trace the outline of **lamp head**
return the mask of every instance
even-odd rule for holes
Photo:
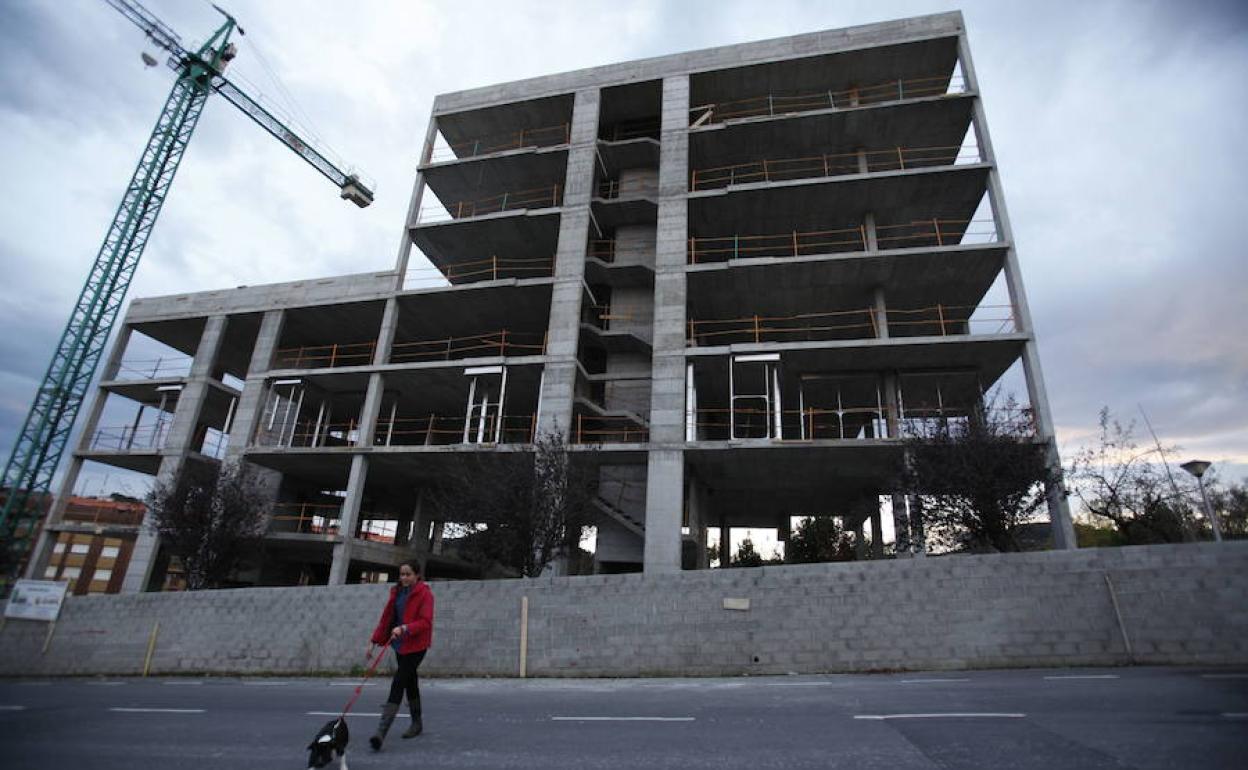
[[[1212,463],[1207,461],[1199,460],[1193,460],[1182,464],[1181,468],[1198,479],[1201,479]]]

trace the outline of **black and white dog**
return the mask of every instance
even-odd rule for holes
[[[308,747],[309,751],[308,769],[323,768],[331,762],[335,752],[340,758],[340,770],[348,770],[345,755],[349,739],[349,733],[346,720],[340,717],[326,723],[318,732]]]

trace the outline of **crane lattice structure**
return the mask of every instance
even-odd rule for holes
[[[62,334],[4,470],[1,490],[7,493],[0,516],[0,576],[10,578],[17,574],[48,502],[52,480],[139,261],[201,113],[210,95],[218,93],[338,186],[342,197],[363,208],[372,202],[372,191],[354,174],[343,170],[221,74],[238,51],[230,36],[245,33],[232,16],[213,5],[227,19],[197,51],[187,50],[173,31],[135,0],[104,0],[142,29],[153,43],[169,53],[168,64],[178,75]]]

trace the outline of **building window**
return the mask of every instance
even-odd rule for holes
[[[62,541],[59,541],[54,544],[53,550],[53,554],[62,554],[65,550],[66,543]]]
[[[55,579],[57,571],[57,566],[48,566],[45,571],[45,578],[50,580]]]
[[[107,581],[111,580],[112,574],[112,569],[96,569],[92,577],[93,581]]]
[[[120,549],[116,546],[104,546],[101,550],[100,559],[114,559],[118,557]]]
[[[62,577],[66,579],[73,580],[79,577],[80,573],[80,567],[65,567],[63,572]]]
[[[80,543],[76,543],[71,546],[70,554],[87,554],[89,551],[89,544]]]

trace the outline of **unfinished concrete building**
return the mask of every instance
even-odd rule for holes
[[[596,562],[600,571],[675,571],[706,566],[707,528],[774,527],[784,536],[793,515],[836,515],[880,545],[881,515],[908,426],[966,417],[1008,368],[1021,365],[1036,438],[1058,462],[1032,325],[962,17],[947,13],[610,65],[438,96],[433,107],[396,266],[381,273],[133,301],[63,487],[71,491],[83,462],[101,462],[155,475],[175,474],[183,463],[237,455],[281,475],[260,583],[353,581],[417,552],[437,562],[440,525],[421,510],[422,491],[458,452],[524,452],[538,432],[561,431],[576,451],[591,450],[600,475]],[[178,372],[127,365],[128,340],[142,334],[186,356]],[[150,535],[136,544],[125,587],[141,591],[158,561]],[[136,418],[113,431],[98,424],[106,399],[132,403]],[[1063,499],[1050,499],[1055,545],[1073,548],[1073,533]],[[894,526],[907,532],[904,499],[893,498]],[[1001,308],[984,300],[995,282],[1009,294]],[[64,526],[54,508],[48,530]]]

